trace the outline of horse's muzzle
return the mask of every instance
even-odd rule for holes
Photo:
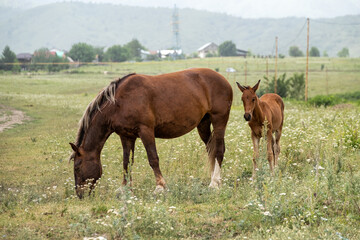
[[[84,187],[80,187],[80,186],[76,188],[76,193],[79,199],[83,199],[84,193],[85,192]]]
[[[245,112],[244,117],[246,121],[250,121],[251,119],[251,114],[250,113],[246,113]]]

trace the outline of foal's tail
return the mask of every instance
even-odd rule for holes
[[[210,170],[211,174],[213,173],[215,165],[216,157],[216,141],[214,135],[214,134],[213,130],[210,136],[210,137],[206,146],[207,149],[209,162],[210,166]]]

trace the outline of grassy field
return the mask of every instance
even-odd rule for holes
[[[5,74],[0,75],[0,105],[6,105],[24,111],[30,119],[23,124],[0,133],[0,239],[78,239],[103,236],[107,239],[336,239],[359,239],[360,233],[360,111],[358,104],[350,104],[324,108],[315,108],[300,102],[285,100],[285,118],[279,163],[274,176],[270,176],[262,140],[260,166],[256,179],[251,181],[252,159],[252,146],[249,128],[244,120],[239,90],[235,86],[235,81],[252,85],[266,74],[266,59],[214,58],[174,61],[111,64],[103,66],[86,66],[54,74],[43,73],[11,75]],[[93,196],[80,201],[74,193],[73,163],[68,163],[71,149],[68,143],[75,141],[78,122],[87,105],[103,87],[107,86],[113,79],[131,72],[154,74],[176,71],[191,67],[207,67],[218,70],[230,81],[234,91],[234,102],[225,138],[226,150],[222,173],[222,186],[220,190],[209,189],[210,176],[205,148],[195,130],[184,136],[173,140],[156,139],[162,172],[168,184],[169,192],[154,196],[155,181],[153,173],[147,161],[145,150],[139,139],[135,144],[135,163],[132,168],[133,184],[132,192],[127,190],[118,197],[115,191],[122,183],[122,151],[120,139],[113,134],[106,143],[102,153],[103,175]],[[360,59],[338,59],[316,58],[309,61],[309,97],[321,94],[360,91]],[[291,59],[279,59],[279,74],[286,72],[289,78],[294,72],[303,72],[305,68],[305,58]],[[274,60],[270,58],[268,66],[270,77],[274,74]],[[228,73],[224,70],[229,67],[235,68],[237,73]],[[245,63],[247,74],[245,82]]]

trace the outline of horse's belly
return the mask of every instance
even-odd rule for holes
[[[187,133],[194,129],[198,124],[198,122],[194,121],[189,121],[186,123],[181,123],[174,121],[172,122],[168,122],[162,123],[156,126],[154,130],[155,132],[155,137],[158,138],[176,138],[186,134]]]

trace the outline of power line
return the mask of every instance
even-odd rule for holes
[[[324,24],[335,25],[349,26],[353,26],[360,25],[360,23],[344,23],[330,22],[315,20],[312,19],[312,22]]]
[[[298,33],[294,39],[290,41],[286,44],[285,43],[284,47],[281,47],[281,49],[286,49],[287,47],[298,39],[305,27],[307,23],[307,20],[306,20]]]

